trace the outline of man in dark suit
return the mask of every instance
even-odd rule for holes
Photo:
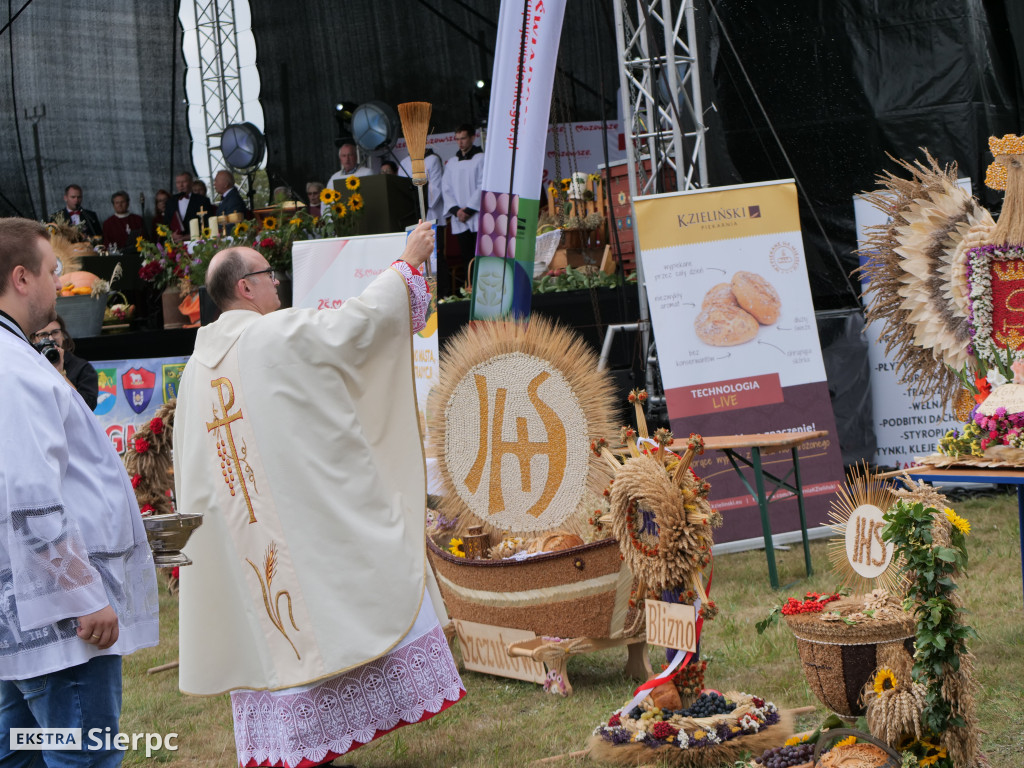
[[[177,193],[167,206],[165,224],[170,228],[173,238],[178,242],[189,238],[190,228],[189,224],[193,219],[200,218],[200,229],[206,225],[209,216],[213,215],[214,206],[208,197],[192,193],[193,176],[188,172],[180,172],[175,179],[175,185]]]
[[[248,218],[249,214],[243,199],[235,184],[233,174],[227,170],[221,170],[214,176],[214,190],[222,197],[215,214],[219,217],[223,217],[233,213],[241,213],[243,217]]]
[[[83,197],[82,188],[74,183],[65,188],[64,195],[65,207],[49,216],[50,222],[61,223],[68,223],[79,228],[87,237],[102,237],[102,227],[96,213],[90,210],[80,208]]]

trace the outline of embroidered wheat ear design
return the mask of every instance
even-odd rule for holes
[[[296,655],[297,659],[301,660],[301,656],[293,642],[288,636],[280,610],[280,601],[283,596],[287,602],[288,618],[295,631],[300,631],[295,622],[292,610],[292,601],[288,590],[281,590],[271,597],[271,586],[277,567],[277,557],[276,544],[272,542],[268,546],[265,555],[263,573],[250,559],[246,560],[253,569],[260,584],[266,610],[270,619],[273,624],[289,643]]]

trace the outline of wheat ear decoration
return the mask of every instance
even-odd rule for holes
[[[430,102],[409,102],[397,105],[401,121],[403,134],[409,154],[413,180],[414,184],[420,185],[425,184],[427,180],[424,161],[426,138],[428,133],[432,107]]]

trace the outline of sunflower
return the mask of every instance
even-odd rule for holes
[[[239,222],[235,224],[233,231],[234,236],[238,237],[244,234],[248,231],[249,227],[247,223],[243,222]]]
[[[784,746],[794,746],[802,743],[808,739],[808,735],[800,736],[802,735],[794,735],[788,739],[784,742]]]
[[[162,224],[158,224],[156,227],[156,234],[160,237],[166,237],[169,233],[168,227]]]
[[[364,204],[362,196],[358,193],[354,193],[349,197],[348,204],[352,211],[356,211],[361,210]]]
[[[276,219],[272,216],[268,216],[262,219],[262,225],[264,229],[272,230],[276,228],[278,223]]]
[[[449,552],[457,557],[466,557],[463,539],[455,537],[451,539],[449,543],[448,550]]]
[[[339,200],[341,194],[332,188],[325,188],[320,193],[320,201],[324,204],[331,205]]]
[[[135,245],[136,251],[141,251],[143,248],[145,242],[145,238],[141,235],[137,237]]]
[[[201,235],[203,239],[209,239],[211,236],[213,230],[209,227],[204,227],[201,231]]]
[[[360,179],[356,176],[348,176],[345,181],[346,188],[353,191],[359,189],[360,185]]]
[[[566,178],[561,180],[561,187],[562,191],[568,191],[570,186],[570,179]]]
[[[857,740],[855,735],[851,735],[839,741],[834,744],[832,748],[834,749],[840,747],[851,746],[855,744]]]
[[[873,687],[876,694],[880,695],[887,690],[890,690],[896,687],[897,683],[895,676],[891,670],[887,668],[880,668],[877,673],[874,679]],[[886,682],[890,683],[887,688]]]
[[[964,518],[960,516],[951,508],[945,508],[944,511],[945,516],[949,519],[951,525],[961,532],[965,536],[970,535],[970,523]]]
[[[920,743],[929,750],[934,750],[934,753],[918,759],[918,766],[928,766],[936,763],[947,756],[947,752],[945,748],[927,740],[922,739]]]
[[[344,218],[347,214],[347,208],[343,203],[339,202],[333,205],[331,209],[335,216],[339,218]]]
[[[298,217],[294,217],[288,221],[288,224],[292,226],[297,226],[303,224],[302,219]]]

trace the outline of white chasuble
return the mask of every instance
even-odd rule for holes
[[[198,332],[195,350],[182,377],[174,426],[176,501],[181,512],[206,515],[185,550],[194,564],[180,569],[180,687],[186,693],[213,694],[240,688],[273,690],[301,685],[338,674],[386,654],[404,637],[416,619],[424,589],[425,470],[415,400],[409,295],[403,276],[389,268],[359,296],[335,310],[288,309],[264,315],[248,311],[229,311]]]

